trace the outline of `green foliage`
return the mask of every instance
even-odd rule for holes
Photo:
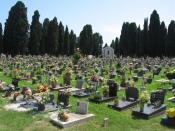
[[[49,24],[49,19],[47,18],[45,19],[44,19],[42,31],[42,36],[40,46],[40,53],[43,54],[46,52],[47,39]]]
[[[81,54],[79,52],[75,52],[73,55],[73,63],[76,64],[77,64],[77,63],[81,57]]]
[[[23,2],[19,1],[11,8],[8,18],[5,24],[4,35],[4,51],[5,53],[14,55],[19,54],[26,54],[27,52],[28,33],[29,26],[27,18],[27,9],[24,4]]]
[[[40,15],[38,11],[36,10],[34,13],[33,17],[32,18],[32,23],[30,28],[30,32],[29,47],[29,53],[35,55],[39,54],[40,52],[40,45],[42,33],[42,25],[39,21],[39,19]]]
[[[51,55],[56,55],[58,44],[58,32],[59,34],[57,19],[55,16],[54,19],[50,21],[48,31],[47,35],[48,34],[46,39],[47,39],[46,49],[46,53],[50,54]]]
[[[0,22],[0,53],[3,53],[3,35],[2,24]]]

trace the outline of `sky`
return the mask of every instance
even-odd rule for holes
[[[38,10],[40,14],[40,23],[46,18],[53,19],[56,15],[58,22],[61,21],[65,26],[68,25],[69,29],[73,29],[78,36],[83,27],[83,26],[87,24],[91,24],[94,32],[99,32],[103,37],[104,43],[110,44],[112,40],[116,38],[116,37],[120,37],[121,30],[123,22],[136,22],[136,24],[141,26],[141,29],[143,26],[144,18],[149,18],[153,10],[156,9],[160,17],[160,20],[165,22],[166,26],[170,23],[171,20],[175,20],[175,0],[22,0],[27,8],[28,12],[28,19],[29,23],[31,23],[33,12],[36,10]],[[0,0],[0,21],[3,25],[8,17],[8,13],[10,9],[18,0]]]

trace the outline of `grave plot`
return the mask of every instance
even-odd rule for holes
[[[57,105],[62,107],[63,108],[70,108],[71,106],[69,103],[70,95],[71,97],[71,92],[69,90],[65,90],[61,92],[58,92],[57,103]]]
[[[139,100],[138,102],[139,92],[137,88],[130,87],[126,89],[125,92],[125,98],[124,98],[120,100],[119,101],[117,97],[114,101],[114,102],[109,103],[108,106],[109,107],[115,110],[122,111],[132,107],[138,104]]]
[[[91,83],[93,82],[89,83],[89,87],[84,89],[82,88],[83,86],[83,80],[82,79],[78,79],[77,81],[76,88],[80,90],[78,91],[73,93],[73,96],[78,98],[82,98],[90,96],[94,91],[95,93],[95,91],[97,87],[96,88],[96,83]]]
[[[95,118],[95,115],[93,114],[88,114],[88,103],[82,102],[77,102],[76,113],[65,113],[64,111],[62,112],[57,112],[53,113],[50,117],[51,121],[53,124],[58,126],[62,128],[66,128],[74,126],[82,123],[85,122],[92,120],[96,119]]]
[[[160,91],[155,91],[151,93],[150,103],[142,104],[144,105],[140,104],[140,108],[138,107],[133,109],[132,111],[132,115],[136,117],[140,117],[146,119],[148,119],[152,117],[157,116],[164,113],[166,109],[166,106],[162,103],[164,103],[165,92],[162,90],[158,90]]]
[[[103,92],[103,96],[98,92],[92,95],[89,99],[89,101],[97,103],[107,102],[115,99],[115,98],[117,94],[117,85],[114,81],[110,81],[109,86],[108,88],[104,88]]]

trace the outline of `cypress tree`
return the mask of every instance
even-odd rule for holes
[[[149,40],[150,44],[149,49],[150,50],[149,54],[152,56],[158,56],[159,50],[160,50],[159,46],[160,40],[160,21],[159,16],[156,10],[155,9],[151,15],[149,27]]]
[[[132,56],[134,56],[136,53],[136,49],[137,35],[137,28],[136,23],[130,23],[128,28],[127,41],[128,39],[127,51],[127,55]]]
[[[47,42],[47,38],[49,25],[49,19],[47,18],[45,19],[44,20],[42,30],[42,36],[41,40],[40,47],[41,54],[45,54],[46,52],[46,47],[47,43],[45,42]]]
[[[110,47],[114,49],[115,49],[115,42],[116,41],[112,40]]]
[[[5,53],[14,55],[19,54],[23,54],[27,53],[28,33],[29,26],[27,18],[27,8],[25,6],[23,2],[19,1],[11,8],[10,12],[9,10],[9,15],[7,20],[6,20],[4,32],[4,49]]]
[[[40,45],[42,33],[42,25],[39,21],[40,14],[39,13],[37,9],[34,13],[34,14],[32,18],[32,23],[30,28],[30,32],[29,45],[29,53],[33,55],[37,55],[41,52],[40,49]]]
[[[129,24],[127,21],[125,24],[124,22],[122,28],[121,32],[119,45],[120,51],[122,55],[127,56],[128,54],[128,30]]]
[[[172,56],[170,57],[175,56],[175,51],[174,53],[175,45],[175,36],[174,38],[175,34],[175,21],[173,20],[172,20],[169,25],[168,28],[168,32],[167,39],[165,47],[165,51],[167,56]]]
[[[59,24],[59,34],[58,39],[59,37],[58,43],[59,41],[58,48],[58,54],[63,54],[64,50],[63,52],[64,48],[63,49],[64,41],[64,27],[61,21]]]
[[[159,45],[160,49],[159,52],[160,50],[159,55],[160,56],[164,56],[165,54],[165,45],[167,34],[167,30],[164,22],[161,22],[160,29],[160,47]]]
[[[3,53],[3,35],[2,24],[0,22],[0,53]]]
[[[79,40],[79,44],[80,50],[81,50],[83,54],[88,55],[92,54],[93,50],[92,37],[93,34],[92,27],[91,25],[86,25],[82,28],[84,29],[80,32]]]
[[[58,24],[57,19],[55,16],[54,19],[50,21],[47,35],[46,40],[46,53],[50,54],[51,55],[57,55],[56,52],[57,54],[58,40]]]
[[[74,51],[76,47],[76,36],[73,31],[72,29],[69,36],[70,42],[70,55],[73,55],[74,53]]]
[[[118,48],[119,40],[117,36],[115,40],[115,45],[114,52],[117,56],[118,53]]]
[[[150,50],[150,48],[151,46],[149,42],[149,38],[148,34],[149,36],[148,31],[148,18],[145,18],[144,21],[144,25],[142,33],[143,33],[142,36],[142,44],[143,44],[141,48],[143,48],[141,52],[143,52],[140,54],[144,55],[142,54],[146,55],[149,55],[150,53],[151,48]]]
[[[94,33],[92,37],[93,50],[91,54],[96,56],[101,55],[102,46],[103,42],[102,37],[99,33]]]
[[[63,48],[64,46],[63,50],[64,48],[64,54],[69,56],[70,54],[70,46],[69,33],[68,27],[66,26],[64,38],[64,43]]]

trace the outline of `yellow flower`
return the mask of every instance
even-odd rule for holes
[[[170,118],[171,118],[175,117],[175,108],[171,108],[167,110],[166,111],[166,115]]]

